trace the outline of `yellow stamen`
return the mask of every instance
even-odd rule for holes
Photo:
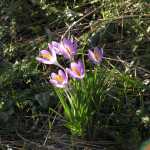
[[[62,76],[58,75],[57,74],[54,78],[54,80],[59,81],[57,82],[62,83],[64,80]]]
[[[96,50],[94,50],[94,55],[97,61],[98,60],[100,59],[100,55],[98,51]]]
[[[50,53],[45,53],[47,54],[43,53],[45,54],[40,54],[40,57],[45,58],[43,59],[51,60],[52,57]]]
[[[80,71],[75,67],[70,68],[73,70],[71,71],[73,71],[79,76],[81,76]]]
[[[67,51],[70,55],[71,53],[71,52],[70,48],[66,48]]]

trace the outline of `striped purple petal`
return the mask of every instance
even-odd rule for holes
[[[88,56],[91,61],[95,64],[100,64],[102,60],[103,56],[103,50],[101,47],[100,49],[96,47],[97,48],[91,49],[93,50],[88,50]]]
[[[74,41],[69,39],[64,38],[61,42],[60,47],[61,51],[65,58],[70,59],[75,55],[76,55],[77,51],[77,46],[76,42],[72,42]]]
[[[82,62],[82,61],[79,60],[77,63],[73,62],[71,64],[70,68],[67,68],[66,70],[69,75],[74,78],[78,79],[82,79],[85,75],[84,66]]]
[[[50,82],[52,84],[56,87],[61,88],[65,88],[67,86],[68,82],[68,78],[66,73],[61,70],[60,71],[59,69],[58,74],[54,73],[51,73]]]
[[[60,47],[60,43],[56,42],[57,41],[52,41],[51,46],[52,44],[52,47],[56,53],[56,54],[61,55],[62,55],[62,53]]]
[[[48,50],[42,50],[39,52],[39,56],[35,58],[37,59],[36,60],[42,63],[47,64],[57,64],[57,59],[56,54],[54,50],[52,50],[52,47],[49,43],[48,46]]]

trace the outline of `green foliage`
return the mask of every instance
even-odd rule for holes
[[[106,67],[97,66],[94,70],[90,70],[90,71],[86,73],[86,77],[81,81],[72,80],[69,89],[64,90],[56,89],[56,92],[64,109],[65,118],[67,122],[66,125],[70,130],[74,134],[80,136],[87,136],[90,138],[96,138],[98,132],[100,128],[107,128],[118,125],[122,124],[129,127],[131,131],[135,129],[131,126],[138,128],[137,122],[141,123],[139,119],[136,115],[136,110],[142,106],[142,104],[137,105],[138,101],[140,104],[140,100],[142,97],[137,98],[138,94],[140,94],[144,88],[143,84],[139,80],[132,78],[125,74],[121,73],[115,69],[109,69]],[[126,137],[116,130],[116,134],[118,132],[117,139],[121,136],[122,138]],[[122,114],[125,118],[122,120]],[[122,128],[121,132],[125,132]],[[128,119],[132,117],[132,120]],[[126,114],[125,117],[123,114]],[[136,133],[139,134],[141,133]]]

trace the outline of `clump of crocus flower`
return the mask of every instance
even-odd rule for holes
[[[72,59],[75,54],[76,56],[77,50],[77,46],[76,42],[75,42],[72,40],[70,40],[65,38],[60,42],[60,46],[59,47],[61,52],[66,59]]]
[[[64,88],[67,87],[69,81],[68,79],[68,75],[73,78],[78,79],[83,79],[85,75],[85,68],[83,63],[82,60],[74,61],[74,57],[77,53],[77,43],[71,39],[67,39],[65,38],[59,42],[53,41],[50,43],[48,43],[48,47],[46,50],[42,50],[39,52],[39,56],[35,59],[40,62],[49,65],[55,65],[64,70],[58,70],[58,74],[54,73],[51,73],[50,79],[50,83],[56,87],[60,88]],[[88,56],[91,61],[95,64],[100,64],[102,60],[103,56],[103,49],[101,48],[97,48],[96,46],[96,48],[88,50]],[[70,63],[70,68],[66,68],[60,65],[57,60],[57,55],[63,55],[65,59],[69,59]]]
[[[53,49],[56,53],[58,55],[62,55],[62,53],[60,47],[60,43],[56,42],[57,41],[52,41],[51,44],[49,44],[47,45],[52,45]]]
[[[60,70],[59,69],[58,74],[54,73],[51,73],[50,82],[51,83],[55,86],[59,88],[65,88],[67,86],[68,82],[68,77],[66,73],[64,71]]]
[[[101,48],[96,47],[96,48],[89,50],[88,51],[88,56],[91,61],[96,64],[100,64],[102,60],[103,56],[103,49]]]
[[[76,58],[77,52],[77,43],[71,39],[67,39],[65,38],[60,41],[61,42],[53,41],[50,43],[48,43],[48,48],[40,51],[39,55],[36,59],[41,63],[43,63],[47,65],[54,65],[60,68],[57,73],[53,72],[50,74],[49,81],[55,87],[55,92],[59,99],[62,106],[64,110],[64,116],[67,120],[66,125],[70,130],[72,134],[83,135],[85,131],[88,126],[88,118],[89,114],[92,115],[95,110],[92,110],[88,107],[91,107],[91,102],[89,101],[90,97],[86,97],[86,95],[83,96],[82,94],[86,94],[84,90],[84,93],[82,88],[80,91],[80,86],[81,84],[81,88],[85,86],[83,81],[82,83],[76,84],[76,79],[78,80],[82,80],[85,76],[86,72],[85,68],[85,64],[83,62],[80,58],[78,60],[79,54]],[[103,58],[103,49],[97,47],[92,49],[88,50],[88,54],[87,54],[90,61],[94,64],[100,64]],[[64,57],[65,61],[69,62],[69,66],[62,66],[58,61],[57,57]],[[70,82],[73,84],[69,84],[69,80],[71,80],[71,78],[75,79]],[[80,93],[78,96],[78,92]]]
[[[66,68],[66,72],[72,77],[78,79],[82,79],[85,75],[85,71],[83,62],[80,60],[78,60],[77,64],[76,62],[72,62],[70,66],[70,68]]]
[[[57,60],[56,53],[54,50],[52,45],[50,44],[49,43],[48,48],[47,50],[41,50],[39,53],[39,55],[36,59],[40,62],[42,63],[51,65],[52,64],[57,64]]]

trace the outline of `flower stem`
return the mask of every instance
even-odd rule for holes
[[[57,66],[64,70],[65,72],[65,68],[57,62],[56,61],[56,66]]]

